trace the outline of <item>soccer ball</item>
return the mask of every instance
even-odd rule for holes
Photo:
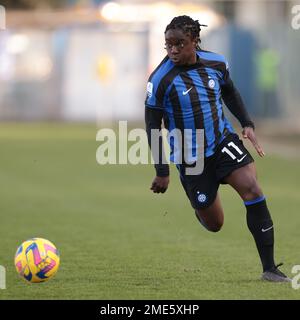
[[[32,238],[22,243],[18,248],[15,255],[15,266],[18,273],[24,278],[28,281],[34,283],[43,282],[49,279],[55,275],[58,269],[60,261],[59,253],[54,244],[47,240],[42,238]]]

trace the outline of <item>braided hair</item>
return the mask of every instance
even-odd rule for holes
[[[196,49],[200,51],[200,42],[201,44],[200,36],[201,26],[208,26],[200,24],[198,20],[194,20],[190,17],[186,15],[181,15],[183,16],[178,16],[173,18],[169,25],[167,25],[165,32],[165,33],[169,30],[179,29],[185,34],[190,34],[192,39],[197,39]]]

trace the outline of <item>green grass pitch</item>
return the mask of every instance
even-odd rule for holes
[[[273,284],[260,281],[261,267],[252,237],[247,228],[243,203],[235,192],[227,186],[222,186],[220,190],[225,213],[225,225],[219,233],[209,233],[197,221],[180,184],[176,170],[172,168],[170,189],[163,195],[152,194],[149,189],[154,173],[152,166],[141,165],[101,166],[97,164],[95,156],[99,143],[95,139],[97,130],[93,125],[39,124],[0,124],[0,189],[1,239],[0,264],[6,268],[7,277],[5,290],[0,290],[0,299],[300,299],[300,290],[293,290],[290,284]],[[299,161],[268,156],[264,159],[257,159],[257,166],[260,183],[266,195],[275,225],[276,260],[285,262],[282,270],[291,276],[292,265],[300,264],[299,211],[300,199],[298,191],[300,178]],[[61,253],[61,264],[57,275],[47,282],[39,284],[26,283],[15,271],[14,254],[20,242],[33,237],[41,237],[51,240]]]

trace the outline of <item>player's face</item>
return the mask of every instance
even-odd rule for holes
[[[191,64],[196,63],[196,47],[197,39],[192,39],[190,34],[184,34],[181,30],[177,29],[171,29],[166,32],[165,37],[165,46],[169,57],[175,65],[187,65]]]

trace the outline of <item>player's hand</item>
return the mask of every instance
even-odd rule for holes
[[[254,130],[252,127],[244,127],[242,131],[243,138],[248,139],[249,139],[252,144],[256,150],[260,157],[261,155],[261,157],[265,156],[265,153],[262,148],[259,144],[256,137]]]
[[[169,176],[163,177],[156,176],[153,181],[150,189],[153,190],[154,193],[165,193],[168,187],[169,183]]]

